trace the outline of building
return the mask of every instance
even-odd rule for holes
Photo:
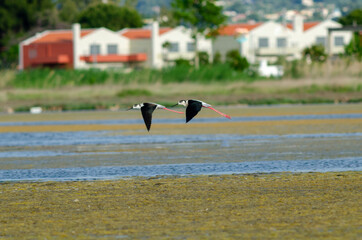
[[[312,45],[320,44],[323,45],[328,52],[333,55],[337,55],[344,52],[344,46],[348,44],[351,40],[353,35],[351,31],[343,31],[333,32],[331,36],[331,42],[328,42],[328,28],[342,28],[341,24],[330,19],[320,22],[307,22],[303,23],[303,20],[297,21],[296,25],[300,25],[295,27],[291,23],[286,26],[294,31],[293,40],[296,44],[299,51],[301,53],[303,49]],[[300,53],[295,57],[300,57]],[[300,26],[304,26],[302,30]]]
[[[74,24],[71,30],[51,30],[39,33],[32,37],[21,42],[19,46],[19,69],[24,69],[38,67],[75,68],[89,68],[94,67],[104,69],[104,68],[133,66],[141,63],[147,61],[147,55],[141,52],[130,54],[130,40],[121,36],[117,33],[105,28],[91,29],[81,29],[79,24]]]
[[[263,60],[270,60],[274,59],[278,56],[286,56],[293,57],[297,50],[288,39],[292,38],[293,31],[279,23],[273,21],[269,21],[264,23],[242,24],[234,24],[226,26],[220,30],[219,34],[213,42],[213,54],[220,53],[223,60],[229,51],[237,49],[241,55],[247,58],[249,62],[254,63]]]
[[[120,35],[129,39],[130,41],[130,53],[145,52],[148,56],[152,56],[145,63],[144,67],[150,67],[159,68],[171,65],[178,59],[193,60],[195,55],[195,42],[191,35],[191,30],[181,26],[174,28],[159,28],[158,23],[154,22],[150,27],[131,29],[124,29],[118,32]],[[206,39],[203,37],[199,37],[198,42],[198,51],[204,51],[211,55],[211,40]]]
[[[109,68],[148,67],[161,68],[165,66],[174,64],[175,60],[180,59],[193,60],[195,53],[195,47],[194,40],[191,36],[191,31],[183,27],[169,28],[159,28],[158,23],[154,22],[152,25],[144,28],[130,29],[125,29],[115,32],[105,28],[91,29],[81,29],[79,24],[74,24],[71,30],[53,30],[45,31],[21,42],[19,46],[19,69],[23,69],[39,67],[73,68],[77,69],[98,68],[102,69]],[[211,41],[200,36],[198,43],[198,51],[206,51],[211,55]]]
[[[125,29],[115,32],[105,28],[89,29],[81,29],[79,24],[74,24],[71,30],[51,30],[40,33],[20,43],[19,69],[24,69],[44,66],[62,68],[73,68],[77,69],[84,68],[135,68],[139,67],[148,68],[160,68],[173,65],[177,59],[193,60],[195,56],[195,49],[206,52],[211,56],[220,53],[223,60],[228,51],[236,49],[253,64],[264,60],[269,61],[275,61],[279,57],[284,57],[289,60],[301,58],[303,49],[315,44],[323,44],[331,55],[343,53],[345,45],[349,43],[352,37],[352,33],[347,31],[334,31],[328,37],[328,28],[342,28],[341,24],[331,20],[327,20],[320,22],[304,22],[302,15],[296,15],[292,23],[284,24],[273,21],[258,23],[250,23],[232,24],[225,26],[219,30],[219,34],[213,41],[202,36],[198,36],[197,47],[192,36],[191,30],[181,26],[174,28],[159,28],[158,22],[153,22],[149,27],[133,29]]]
[[[273,61],[282,56],[289,60],[294,59],[298,59],[302,57],[302,51],[307,47],[317,44],[321,44],[334,55],[343,53],[345,45],[349,43],[352,37],[352,33],[347,31],[342,31],[334,32],[330,39],[333,39],[328,44],[328,28],[341,28],[343,25],[331,20],[327,20],[320,22],[304,22],[302,16],[296,14],[292,23],[284,24],[271,21],[261,23],[241,24],[234,24],[228,25],[219,30],[219,34],[213,42],[212,48],[214,54],[219,52],[224,59],[226,54],[229,50],[238,50],[242,56],[246,57],[250,63],[255,63],[264,60]]]

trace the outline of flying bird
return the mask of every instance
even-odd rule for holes
[[[202,107],[211,109],[212,110],[225,117],[229,119],[231,119],[231,117],[230,116],[219,111],[215,109],[209,104],[199,100],[181,100],[174,106],[178,105],[182,105],[186,107],[186,123],[188,122],[195,117],[202,108]]]
[[[146,103],[135,104],[127,110],[138,109],[140,109],[146,126],[147,130],[150,131],[150,129],[152,121],[152,115],[155,109],[161,109],[177,113],[182,114],[184,113],[182,112],[181,112],[169,109],[162,105],[154,103],[150,103],[146,102]]]

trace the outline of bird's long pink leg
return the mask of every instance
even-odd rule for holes
[[[219,111],[211,107],[205,107],[208,108],[216,112],[225,117],[229,119],[231,119],[231,117],[230,116]]]
[[[162,108],[165,110],[166,110],[177,113],[182,114],[184,114],[184,112],[181,112],[173,110],[166,108]]]

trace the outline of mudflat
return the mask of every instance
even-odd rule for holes
[[[5,239],[273,239],[359,239],[362,234],[362,183],[362,174],[358,172],[329,172],[327,173],[287,173],[170,177],[142,178],[133,178],[108,181],[46,182],[8,182],[0,183],[0,238]]]

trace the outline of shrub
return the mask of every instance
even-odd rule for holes
[[[243,71],[249,67],[249,64],[246,58],[245,57],[241,57],[239,52],[236,50],[232,50],[226,53],[226,62],[234,69],[239,71]]]
[[[178,58],[180,59],[176,59],[175,62],[176,66],[191,66],[190,61],[186,59]]]
[[[209,56],[207,52],[198,52],[199,60],[200,65],[208,65],[209,63]]]
[[[305,48],[303,51],[303,56],[305,59],[309,59],[313,62],[325,62],[327,59],[327,55],[325,51],[325,49],[323,45],[317,44],[319,45],[313,45],[310,47]]]
[[[216,52],[214,55],[213,60],[213,64],[216,64],[214,65],[219,64],[221,63],[221,56],[220,52]]]

